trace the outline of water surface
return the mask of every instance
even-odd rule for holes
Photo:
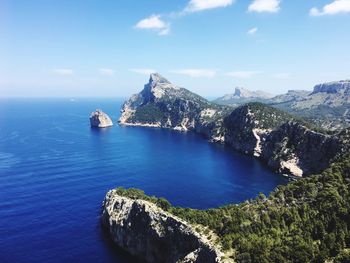
[[[0,104],[0,262],[114,262],[127,263],[136,261],[113,246],[108,237],[102,232],[99,222],[99,216],[101,204],[107,191],[118,186],[142,188],[148,194],[166,197],[172,204],[202,209],[214,207],[255,197],[260,192],[267,194],[278,184],[285,183],[285,179],[271,172],[256,159],[236,153],[228,147],[210,143],[195,133],[182,133],[164,129],[116,126],[100,130],[90,129],[88,115],[98,107],[103,109],[116,121],[122,101],[118,99],[77,99],[73,101],[66,99],[1,99]]]

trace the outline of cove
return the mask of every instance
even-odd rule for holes
[[[139,188],[144,190],[146,194],[165,197],[174,205],[203,209],[241,202],[254,197],[260,192],[267,194],[280,184],[285,184],[287,180],[269,170],[254,158],[237,153],[232,149],[219,144],[209,143],[199,135],[191,132],[185,133],[164,129],[137,127],[124,127],[116,125],[111,128],[98,130],[90,128],[88,117],[96,108],[100,108],[111,116],[115,124],[119,116],[119,112],[123,99],[76,99],[72,102],[68,99],[11,99],[1,100],[0,107],[0,262],[61,262],[74,261],[97,262],[136,262],[132,258],[115,248],[101,230],[99,216],[102,201],[107,191],[118,186]]]

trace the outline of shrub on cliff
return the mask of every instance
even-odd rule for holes
[[[172,207],[165,199],[146,196],[143,191],[127,190],[120,190],[122,194],[133,198],[138,197],[155,203],[181,218],[193,224],[201,224],[208,227],[219,236],[224,250],[233,248],[236,252],[234,256],[237,262],[324,262],[331,259],[335,262],[348,262],[350,243],[350,156],[348,155],[340,161],[335,163],[321,174],[293,182],[285,186],[280,186],[267,198],[261,194],[255,200],[247,201],[238,205],[230,205],[215,209],[201,210],[177,207]]]

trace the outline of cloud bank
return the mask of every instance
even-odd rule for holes
[[[321,9],[314,7],[310,10],[310,15],[313,16],[314,16],[335,15],[341,13],[350,13],[350,0],[336,0],[326,5]]]

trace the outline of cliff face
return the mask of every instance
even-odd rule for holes
[[[107,194],[103,203],[102,212],[102,223],[109,231],[115,243],[120,247],[124,249],[134,256],[144,259],[148,262],[162,262],[166,263],[185,262],[200,262],[207,263],[221,262],[222,253],[217,249],[198,233],[187,223],[180,219],[164,211],[154,204],[145,200],[128,198],[118,195],[116,190],[111,190]]]
[[[235,108],[216,105],[185,89],[175,86],[158,74],[152,74],[148,83],[140,93],[131,97],[123,106],[120,124],[161,127],[184,131],[190,130],[203,134],[210,140],[227,144],[237,150],[246,154],[253,155],[263,160],[270,167],[277,172],[297,176],[303,176],[318,172],[326,168],[334,157],[340,152],[343,143],[338,135],[331,136],[314,132],[296,121],[294,117],[285,112],[261,103],[251,103]]]
[[[271,167],[280,173],[293,174],[297,176],[301,176],[319,172],[322,171],[328,167],[335,156],[342,151],[342,144],[340,139],[335,136],[330,136],[315,132],[296,122],[291,121],[284,124],[277,129],[270,132],[266,137],[264,144],[263,143],[262,157],[267,163]]]
[[[104,128],[108,127],[113,126],[113,123],[109,116],[101,110],[99,109],[95,110],[97,111],[91,113],[90,117],[90,121],[91,127]]]
[[[260,103],[250,103],[233,110],[229,115],[224,118],[223,126],[224,128],[224,141],[237,150],[258,157],[261,155],[265,138],[269,132],[282,124],[291,118],[291,116],[285,113]]]
[[[227,108],[210,103],[205,99],[185,89],[172,84],[167,80],[158,74],[151,74],[149,81],[140,93],[132,96],[122,107],[119,123],[125,125],[132,125],[171,128],[176,130],[185,131],[191,130],[202,133],[209,137],[219,137],[220,131],[216,129],[217,125],[222,119],[223,113]]]

